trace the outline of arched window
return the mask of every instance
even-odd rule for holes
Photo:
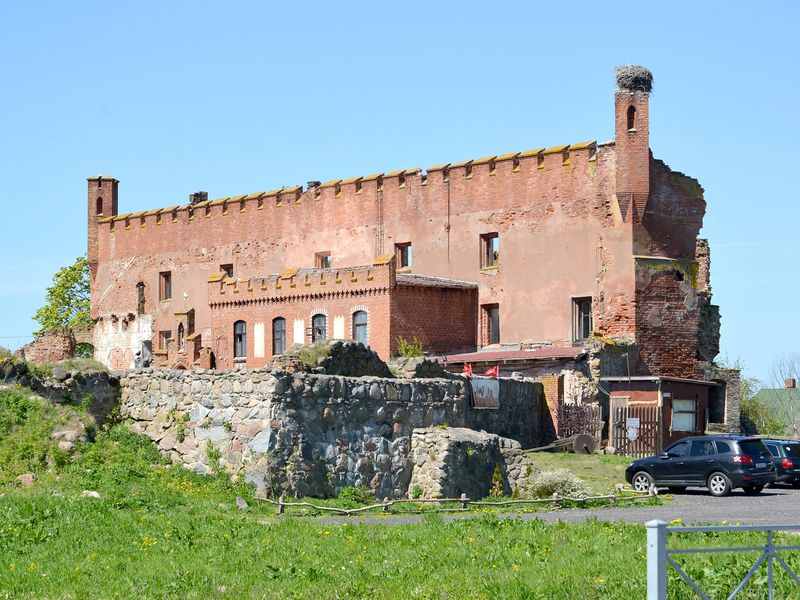
[[[312,342],[324,341],[327,337],[327,317],[323,314],[317,314],[312,317]]]
[[[627,130],[631,130],[635,129],[635,122],[636,108],[633,106],[629,106],[627,113]]]
[[[234,323],[234,357],[235,359],[247,357],[247,344],[246,323],[243,321],[238,321]]]
[[[278,317],[272,320],[272,343],[273,341],[272,351],[273,355],[283,354],[286,349],[286,319],[282,317]]]
[[[357,342],[367,345],[368,341],[368,315],[366,311],[360,310],[353,313],[352,318],[352,323],[353,339]]]
[[[102,197],[98,197],[96,201],[96,213],[98,216],[102,216],[104,212],[103,201]]]
[[[177,330],[177,336],[178,348],[179,352],[185,352],[185,331],[183,323],[179,323]]]
[[[139,282],[136,287],[137,287],[137,314],[141,315],[145,314],[145,308],[146,310],[145,301],[145,285],[143,282]]]

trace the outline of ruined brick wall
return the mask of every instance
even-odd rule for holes
[[[637,262],[637,332],[636,336],[639,358],[637,373],[644,375],[658,375],[694,378],[700,376],[698,357],[698,334],[701,300],[694,286],[693,277],[693,264],[666,260],[642,259]]]
[[[369,264],[379,254],[392,254],[395,243],[412,242],[414,249],[413,272],[477,282],[479,302],[500,304],[502,342],[553,340],[571,344],[572,296],[600,297],[612,313],[629,310],[633,287],[630,230],[621,224],[613,195],[615,146],[589,144],[531,153],[514,153],[492,160],[432,169],[425,173],[415,170],[299,191],[295,189],[236,198],[201,205],[101,218],[97,224],[99,262],[93,290],[93,313],[104,321],[137,313],[137,282],[145,285],[145,313],[152,321],[151,333],[175,327],[173,314],[195,308],[198,331],[206,338],[213,337],[206,281],[224,264],[234,264],[237,278],[246,279],[284,271],[287,267],[312,267],[315,252],[330,251],[334,266]],[[500,234],[501,258],[497,268],[481,269],[481,235],[492,231]],[[608,318],[610,334],[634,333],[631,314]],[[158,273],[172,272],[172,299],[159,301]],[[598,325],[606,323],[598,312]]]
[[[102,361],[132,362],[132,350],[148,335],[176,328],[175,314],[195,309],[197,330],[203,339],[232,344],[232,314],[213,324],[208,281],[225,264],[233,264],[236,279],[249,280],[295,267],[312,267],[317,253],[329,253],[334,267],[371,264],[376,257],[394,255],[396,244],[413,244],[413,272],[477,283],[478,305],[499,305],[501,344],[574,344],[573,299],[592,297],[594,334],[643,346],[641,371],[686,376],[697,372],[693,354],[706,359],[714,352],[714,310],[706,276],[685,266],[697,286],[694,294],[639,265],[642,258],[655,257],[688,265],[694,260],[705,204],[699,183],[652,158],[649,147],[649,94],[620,88],[614,98],[615,139],[606,145],[590,142],[517,152],[431,167],[424,171],[416,168],[328,182],[307,188],[294,187],[123,215],[116,211],[116,181],[90,180],[90,261],[94,261],[92,311],[99,320],[96,344]],[[457,351],[469,339],[440,327],[428,344],[435,350]],[[499,234],[500,248],[498,264],[486,265],[481,259],[485,234]],[[391,306],[401,330],[431,331],[439,320],[412,327],[405,311]],[[158,280],[160,271],[172,272],[173,298],[160,301]],[[266,302],[251,316],[267,324],[285,308]],[[98,218],[95,205],[100,190],[115,200]],[[145,314],[137,314],[137,283],[144,284]],[[376,344],[394,344],[395,333],[376,332]],[[120,325],[133,314],[139,323],[133,333]],[[478,330],[478,314],[461,328]],[[350,307],[343,304],[334,308],[346,316]]]
[[[74,357],[75,348],[76,344],[75,339],[71,331],[54,331],[40,335],[31,343],[21,348],[20,352],[23,359],[29,362],[37,364],[53,363]]]
[[[427,353],[440,353],[473,350],[477,344],[477,328],[473,325],[477,322],[478,300],[478,290],[474,288],[459,289],[425,286],[398,285],[392,293],[390,342],[392,353],[397,352],[398,340],[400,336],[409,341],[417,338],[422,344],[423,350]]]

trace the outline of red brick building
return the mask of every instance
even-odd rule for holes
[[[706,207],[700,184],[651,156],[649,141],[649,73],[640,69],[636,79],[618,77],[613,106],[615,139],[542,147],[427,167],[414,168],[208,200],[204,193],[192,194],[190,203],[123,215],[118,212],[118,180],[97,176],[88,180],[89,250],[97,358],[115,368],[129,368],[143,342],[151,342],[161,364],[170,364],[169,347],[183,348],[189,360],[213,353],[219,367],[233,364],[238,336],[246,365],[260,365],[272,355],[276,336],[288,343],[313,340],[324,319],[325,336],[350,338],[368,330],[367,340],[385,359],[394,351],[398,336],[422,338],[426,350],[438,354],[485,350],[516,353],[545,348],[584,349],[586,377],[630,374],[702,379],[718,350],[719,312],[711,302],[709,245],[698,237]],[[582,353],[565,350],[548,356],[558,376],[558,354],[573,362]],[[396,269],[388,269],[386,257],[394,257]]]

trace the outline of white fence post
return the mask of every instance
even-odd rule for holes
[[[666,600],[667,596],[667,524],[660,520],[653,520],[646,523],[647,533],[647,600]]]

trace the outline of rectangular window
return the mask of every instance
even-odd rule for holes
[[[500,343],[500,317],[498,304],[482,305],[482,323],[481,340],[483,346]]]
[[[168,344],[171,338],[171,331],[159,331],[158,338],[158,347],[159,351],[166,352],[168,348]]]
[[[172,281],[171,272],[167,271],[159,273],[159,298],[161,301],[168,300],[172,298]]]
[[[500,242],[498,233],[489,233],[481,235],[481,268],[493,268],[499,266],[499,246]]]
[[[234,268],[233,264],[222,264],[224,265],[220,265],[220,271],[224,273],[229,278],[233,278],[234,276]]]
[[[397,268],[411,268],[413,264],[413,252],[411,242],[401,243],[395,244],[396,264]]]
[[[315,254],[315,268],[332,268],[332,262],[330,252],[319,252]]]
[[[685,400],[674,399],[672,403],[672,423],[671,427],[672,431],[691,432],[695,432],[696,416],[696,400],[693,399]]]
[[[573,298],[573,340],[577,342],[586,340],[592,335],[593,329],[592,306],[592,301],[591,297],[586,297],[582,298]]]

